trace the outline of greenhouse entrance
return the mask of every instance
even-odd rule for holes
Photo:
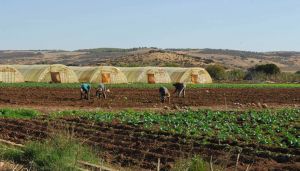
[[[1,69],[0,76],[0,82],[11,83],[15,82],[15,73],[16,75],[15,71],[8,69],[3,69],[2,71]]]
[[[61,83],[61,77],[59,72],[51,72],[51,81],[54,83]]]
[[[148,74],[148,83],[153,84],[155,84],[155,78],[154,74]]]
[[[111,82],[110,73],[103,73],[101,74],[102,78],[102,83],[110,83]]]
[[[191,77],[191,82],[195,84],[199,83],[198,82],[198,75],[194,74],[192,74]]]

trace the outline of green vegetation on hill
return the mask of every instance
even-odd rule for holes
[[[96,48],[94,49],[81,49],[76,51],[81,52],[86,52],[95,53],[110,52],[130,52],[135,51],[140,49],[144,49],[142,48],[131,48],[127,49],[121,48]]]

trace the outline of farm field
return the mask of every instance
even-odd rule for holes
[[[163,104],[159,102],[158,87],[164,85],[172,91],[172,84],[131,84],[107,85],[112,91],[105,100],[95,98],[95,88],[97,84],[93,84],[91,100],[80,100],[79,84],[17,83],[19,84],[0,84],[0,138],[11,142],[23,144],[29,141],[42,141],[61,132],[71,132],[77,138],[89,146],[100,151],[98,155],[108,163],[125,168],[133,168],[139,170],[156,170],[158,158],[161,162],[161,170],[171,170],[178,161],[198,155],[208,163],[212,159],[214,167],[221,167],[228,170],[236,170],[244,171],[248,168],[252,170],[264,170],[268,168],[275,170],[294,170],[300,168],[299,128],[300,122],[300,89],[299,84],[216,84],[188,85],[185,98],[171,97],[171,104]],[[27,107],[31,110],[21,110]]]
[[[276,170],[296,170],[300,167],[299,142],[299,121],[300,113],[299,109],[291,109],[236,112],[203,110],[172,113],[162,115],[154,112],[141,112],[127,111],[108,113],[110,112],[95,112],[73,111],[55,112],[50,116],[41,115],[37,112],[28,110],[15,111],[16,114],[12,118],[10,114],[15,112],[4,108],[1,112],[0,126],[2,139],[9,140],[18,143],[23,143],[29,140],[36,140],[41,141],[57,131],[60,130],[70,131],[77,137],[90,146],[101,149],[100,155],[106,162],[115,164],[125,167],[134,166],[141,169],[155,169],[159,157],[161,161],[161,169],[168,170],[172,168],[174,163],[178,159],[190,157],[196,154],[200,154],[202,158],[208,161],[213,157],[213,163],[228,169],[246,170],[247,166],[251,170],[263,170],[266,168]],[[236,161],[239,154],[239,162]]]
[[[159,101],[159,97],[157,88],[111,88],[111,92],[108,99],[104,100],[95,98],[95,89],[92,90],[92,95],[91,100],[80,100],[79,88],[30,87],[0,87],[0,106],[31,107],[35,108],[44,107],[50,107],[55,109],[64,108],[86,108],[93,109],[97,108],[102,109],[115,109],[117,110],[126,108],[145,109],[160,109],[166,107],[171,109],[175,108],[177,109],[185,107],[189,107],[204,108],[208,107],[213,108],[218,107],[222,109],[238,109],[261,108],[264,103],[268,107],[280,108],[285,107],[298,107],[300,104],[300,88],[235,88],[188,88],[186,92],[187,96],[186,98],[179,98],[173,95],[171,99],[171,104],[161,104]]]

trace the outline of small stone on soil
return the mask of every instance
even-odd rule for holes
[[[167,106],[164,106],[165,111],[166,110],[169,110],[171,108]]]
[[[265,102],[264,104],[262,104],[263,109],[264,108],[268,108],[268,106]]]
[[[258,102],[257,105],[257,107],[262,108],[262,106],[260,102]]]

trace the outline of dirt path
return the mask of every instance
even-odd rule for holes
[[[101,99],[99,100],[95,98],[93,90],[92,93],[92,99],[88,101],[79,99],[79,89],[67,89],[45,88],[14,88],[0,88],[0,106],[35,106],[59,108],[102,108],[111,109],[134,108],[161,108],[168,104],[159,103],[158,91],[155,89],[140,89],[118,88],[113,89],[109,96],[109,98],[105,100]],[[181,107],[183,106],[206,107],[212,107],[249,108],[257,107],[257,103],[265,103],[269,106],[275,107],[296,106],[296,107],[300,105],[300,88],[274,89],[268,89],[264,88],[258,89],[251,88],[245,89],[222,89],[220,88],[216,89],[202,88],[200,89],[191,89],[187,90],[187,98],[178,98],[173,96],[171,100],[172,102],[170,106],[177,106]]]

